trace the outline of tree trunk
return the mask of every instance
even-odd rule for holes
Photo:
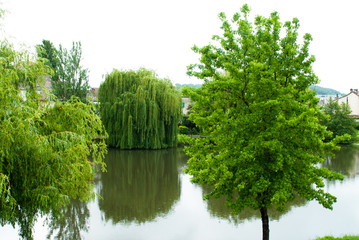
[[[260,210],[261,214],[262,224],[262,231],[263,235],[262,239],[265,240],[269,240],[269,220],[268,216],[267,209],[266,207],[262,207]]]

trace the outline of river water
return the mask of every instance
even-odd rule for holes
[[[65,221],[55,221],[45,224],[44,218],[40,218],[34,228],[34,239],[74,239],[96,240],[100,239],[149,240],[185,240],[210,239],[242,240],[261,239],[261,222],[259,212],[247,210],[235,216],[231,215],[230,211],[224,207],[224,199],[202,201],[203,194],[210,190],[198,185],[192,184],[188,175],[181,173],[188,160],[180,147],[166,150],[146,151],[122,151],[110,148],[106,160],[108,172],[98,173],[95,178],[95,190],[101,196],[89,203],[83,203],[76,201],[72,201],[68,208],[64,209]],[[270,238],[277,240],[310,240],[320,236],[331,235],[338,237],[347,234],[359,235],[359,147],[355,146],[343,147],[334,159],[326,160],[324,165],[329,168],[345,175],[345,180],[341,182],[328,182],[326,189],[338,198],[333,211],[325,209],[316,202],[307,202],[303,200],[296,200],[284,213],[270,212]],[[10,225],[0,228],[0,239],[18,239],[18,229],[13,229]]]

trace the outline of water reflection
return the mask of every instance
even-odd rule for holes
[[[343,146],[340,151],[336,152],[334,158],[329,157],[324,161],[323,166],[333,171],[339,172],[344,175],[346,179],[351,178],[355,178],[359,173],[359,145],[350,145],[348,146]],[[241,211],[238,215],[234,215],[230,209],[225,206],[225,196],[217,199],[210,199],[207,203],[207,208],[211,216],[225,220],[226,220],[237,225],[242,223],[246,220],[256,219],[260,219],[260,212],[255,210],[247,209]],[[295,200],[287,204],[284,211],[278,211],[274,208],[269,210],[268,214],[269,214],[271,220],[279,220],[283,216],[290,212],[292,208],[304,206],[308,203],[305,199],[301,198],[296,198]],[[210,187],[202,187],[204,195],[210,192]],[[334,182],[328,182],[325,184],[329,185],[334,184]]]
[[[343,146],[340,151],[336,153],[334,158],[329,157],[324,161],[323,166],[333,171],[336,171],[340,173],[346,177],[352,178],[356,178],[354,177],[359,174],[359,145],[350,145],[348,146]]]
[[[48,238],[55,239],[106,239],[187,239],[192,240],[201,238],[210,239],[257,239],[256,235],[250,235],[260,232],[260,218],[259,211],[245,210],[236,216],[226,207],[224,198],[210,200],[205,202],[201,199],[201,195],[208,193],[211,189],[189,183],[189,176],[180,172],[186,163],[187,158],[180,148],[174,149],[151,151],[122,151],[111,148],[105,160],[109,170],[104,173],[98,173],[95,177],[95,184],[96,192],[103,197],[90,204],[73,200],[68,207],[61,210],[65,218],[50,217],[48,230],[35,225],[35,233],[43,232]],[[358,183],[358,179],[352,180],[359,172],[359,146],[346,146],[332,159],[327,159],[322,165],[328,168],[341,173],[347,177],[342,184],[329,183],[329,191],[338,197],[338,202],[332,211],[325,210],[321,205],[299,199],[289,204],[284,212],[270,211],[271,220],[281,220],[272,222],[274,239],[313,239],[317,236],[329,235],[331,230],[335,229],[334,234],[358,234],[356,229],[358,224],[357,215]],[[17,239],[8,235],[5,229],[0,234],[2,239]],[[305,230],[293,236],[297,225],[305,226]],[[34,240],[46,238],[41,236]]]
[[[89,227],[88,218],[89,220],[90,213],[86,202],[82,202],[78,200],[71,200],[70,204],[66,208],[62,209],[62,217],[56,215],[51,217],[49,225],[49,232],[46,238],[50,239],[53,236],[54,239],[69,239],[78,240],[82,239],[81,236],[81,232],[87,232]]]
[[[101,174],[101,182],[98,193],[103,197],[99,201],[99,209],[103,212],[106,221],[110,220],[114,223],[143,223],[154,219],[159,216],[167,214],[180,197],[181,184],[178,172],[178,166],[180,162],[180,155],[178,149],[158,150],[159,151],[140,150],[128,151],[111,149],[106,157],[106,161],[108,172]]]
[[[261,219],[260,211],[247,208],[243,210],[238,214],[233,214],[231,209],[227,208],[225,204],[226,198],[222,196],[221,198],[215,199],[213,198],[207,201],[207,209],[211,215],[213,217],[228,221],[236,225],[241,224],[248,220]],[[268,209],[268,213],[271,220],[279,220],[283,216],[289,212],[290,212],[293,207],[298,207],[306,205],[307,201],[305,199],[297,197],[294,201],[287,204],[283,211],[278,211],[276,208]],[[207,187],[203,187],[204,191],[203,190],[204,194],[208,194],[211,190]]]

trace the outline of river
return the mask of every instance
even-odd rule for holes
[[[181,173],[188,160],[180,147],[166,150],[146,151],[142,150],[124,151],[109,149],[106,161],[108,171],[104,173],[98,173],[95,177],[95,190],[102,197],[97,197],[94,201],[87,203],[72,201],[68,208],[64,209],[65,221],[51,221],[46,225],[44,217],[40,218],[34,226],[34,239],[73,239],[96,240],[100,239],[151,240],[182,240],[213,239],[240,240],[261,239],[261,224],[259,212],[247,210],[236,216],[231,215],[230,211],[224,207],[224,199],[202,201],[203,194],[209,190],[199,185],[192,184],[188,175]],[[337,153],[336,158],[325,160],[324,165],[330,169],[342,173],[346,178],[341,182],[327,182],[326,189],[338,198],[333,211],[325,209],[315,201],[309,202],[298,199],[283,213],[270,212],[270,238],[277,240],[309,240],[326,235],[341,236],[345,234],[359,235],[359,146],[348,146]],[[0,239],[18,239],[18,228],[14,229],[10,226],[0,227]]]

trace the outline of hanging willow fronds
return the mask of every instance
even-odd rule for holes
[[[106,129],[109,135],[108,142],[109,146],[124,149],[136,149],[140,148],[147,149],[158,149],[175,146],[177,143],[177,125],[182,113],[181,108],[182,103],[180,93],[176,90],[168,79],[159,79],[153,71],[147,70],[142,68],[137,71],[130,70],[126,71],[113,70],[110,74],[107,74],[105,80],[101,85],[99,89],[99,100],[101,108],[101,118]]]

